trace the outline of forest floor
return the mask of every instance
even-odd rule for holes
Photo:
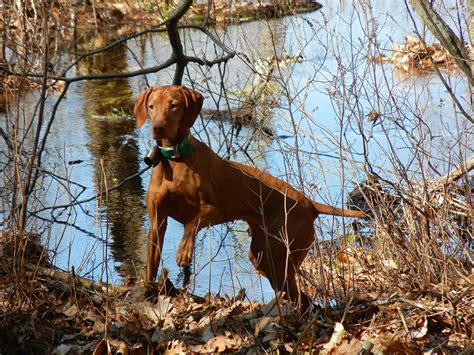
[[[199,297],[170,287],[169,279],[158,283],[155,292],[146,291],[140,282],[125,286],[109,285],[91,281],[57,269],[47,263],[46,251],[38,244],[39,237],[31,235],[22,237],[12,232],[0,232],[0,354],[35,354],[52,353],[56,354],[109,353],[119,354],[233,352],[242,353],[287,352],[309,353],[315,351],[323,354],[420,353],[472,353],[472,321],[474,272],[469,278],[461,277],[451,282],[449,290],[421,292],[383,294],[378,290],[378,298],[353,299],[323,308],[317,307],[299,316],[290,305],[278,297],[266,304],[247,299],[244,289],[237,296],[217,295]],[[356,267],[352,285],[367,296],[371,292],[367,277],[369,270]],[[314,257],[310,257],[304,269],[305,277],[309,275],[315,263]],[[343,263],[360,264],[354,256],[345,255]]]

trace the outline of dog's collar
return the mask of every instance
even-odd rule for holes
[[[176,145],[168,147],[164,147],[157,145],[159,149],[162,156],[167,159],[177,159],[184,156],[191,154],[195,149],[195,147],[190,144],[189,140],[190,134],[184,138],[181,142]]]

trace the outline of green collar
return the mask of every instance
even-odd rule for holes
[[[187,136],[178,144],[173,146],[167,147],[158,146],[162,156],[167,159],[176,159],[189,154],[193,152],[196,149],[190,144],[188,136]]]

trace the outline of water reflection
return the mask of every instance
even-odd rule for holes
[[[83,86],[83,95],[85,103],[83,107],[83,115],[85,122],[85,129],[90,138],[88,147],[94,159],[93,167],[95,186],[97,191],[105,190],[105,181],[109,187],[136,173],[140,170],[139,162],[140,154],[137,138],[134,134],[135,123],[131,116],[133,105],[133,92],[127,79],[117,79],[104,81],[86,81]],[[142,202],[144,193],[142,178],[138,177],[125,184],[119,189],[113,191],[109,194],[108,201],[102,200],[102,218],[111,235],[111,252],[114,259],[122,264],[119,271],[122,276],[142,276],[144,263],[145,237],[144,223],[145,209]],[[125,46],[117,46],[112,50],[86,59],[80,63],[78,70],[83,74],[115,72],[127,71],[128,66]]]

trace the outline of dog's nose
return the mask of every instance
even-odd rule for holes
[[[152,129],[154,138],[162,138],[165,131],[164,129],[164,125],[161,123],[155,123],[152,125]]]

